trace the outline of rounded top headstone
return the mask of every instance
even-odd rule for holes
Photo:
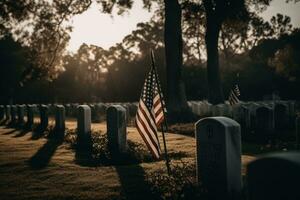
[[[239,124],[235,121],[227,117],[208,117],[203,119],[202,119],[197,122],[196,123],[196,127],[201,124],[204,123],[210,122],[217,123],[218,123],[224,126],[225,127],[235,126],[239,126]]]
[[[78,108],[80,110],[89,110],[91,108],[87,105],[79,105]]]
[[[114,110],[121,111],[125,111],[126,113],[126,110],[123,106],[119,105],[112,105],[108,107],[107,110],[108,111]]]
[[[282,152],[278,153],[272,153],[264,155],[249,163],[247,168],[252,167],[252,165],[258,165],[267,163],[271,166],[272,165],[271,163],[275,164],[279,162],[281,163],[286,162],[284,163],[289,163],[296,166],[300,167],[300,153],[298,152]]]
[[[64,108],[64,106],[62,105],[55,105],[56,108]]]

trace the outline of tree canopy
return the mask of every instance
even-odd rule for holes
[[[63,102],[74,101],[82,102],[87,101],[137,101],[146,72],[150,66],[149,49],[155,49],[160,76],[163,77],[163,90],[167,91],[167,72],[165,67],[166,55],[166,38],[171,38],[169,34],[165,34],[165,1],[143,1],[146,9],[152,9],[154,3],[159,5],[153,17],[149,22],[139,23],[132,33],[124,37],[123,41],[107,49],[93,45],[83,44],[75,54],[68,55],[65,51],[72,29],[69,22],[72,16],[81,14],[93,3],[97,3],[100,12],[111,13],[115,9],[119,15],[129,11],[135,1],[107,1],[103,0],[91,1],[64,0],[60,1],[45,1],[26,0],[21,2],[5,0],[0,2],[1,60],[2,89],[7,95],[0,101],[7,102],[12,96],[16,95],[16,101],[25,100],[29,102],[47,101],[52,102],[59,101]],[[299,31],[291,26],[291,17],[276,13],[268,22],[259,16],[260,12],[267,8],[271,1],[259,0],[231,1],[198,1],[184,0],[178,1],[182,15],[181,21],[182,41],[182,61],[178,65],[182,72],[180,80],[185,84],[187,99],[209,99],[211,92],[216,90],[211,86],[218,88],[222,100],[227,98],[227,94],[235,81],[236,73],[240,74],[241,88],[248,92],[241,97],[248,99],[258,99],[273,90],[281,91],[284,98],[300,98],[284,91],[283,86],[295,89],[299,79],[298,41],[299,37]],[[215,60],[209,59],[208,51],[209,41],[213,35],[208,32],[217,30],[218,34],[213,37],[213,57],[219,60],[217,64],[219,69],[206,77],[206,65],[209,72],[209,62],[213,61],[212,65],[216,65]],[[25,93],[33,94],[38,93],[40,98],[26,97]],[[255,92],[259,84],[264,85],[259,92]],[[216,83],[209,78],[220,79]],[[258,77],[256,81],[251,80],[253,76]],[[220,102],[215,99],[211,102]],[[214,92],[213,96],[218,97]],[[219,27],[209,27],[213,25]]]

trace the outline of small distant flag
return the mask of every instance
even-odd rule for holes
[[[240,92],[239,88],[237,84],[236,83],[234,87],[230,92],[228,100],[230,104],[230,105],[234,105],[239,103],[239,99],[238,97],[240,96]]]
[[[158,159],[161,155],[161,150],[157,133],[157,128],[163,121],[165,119],[164,112],[165,105],[159,88],[160,86],[157,77],[158,77],[156,71],[154,67],[152,67],[145,81],[142,91],[140,99],[136,116],[136,123],[137,129],[147,146],[153,156]]]

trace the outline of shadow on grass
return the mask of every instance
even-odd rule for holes
[[[17,131],[18,130],[14,129],[13,130],[6,132],[3,133],[3,135],[8,135],[13,133]]]
[[[22,137],[26,135],[26,134],[30,132],[30,130],[22,129],[24,130],[19,130],[20,132],[14,136],[13,137],[17,138],[18,137]]]
[[[114,153],[109,150],[107,144],[106,136],[101,136],[99,137],[92,137],[92,140],[88,143],[82,144],[78,144],[78,140],[73,146],[75,150],[75,160],[76,164],[83,166],[93,167],[100,166],[117,166],[132,165],[141,163],[146,162],[154,162],[150,154],[143,149],[142,145],[134,143],[135,142],[128,141],[128,149],[126,153]]]
[[[81,145],[78,144],[77,132],[68,132],[65,138],[66,142],[71,144],[71,148],[75,150],[75,163],[84,166],[92,167],[101,166],[117,166],[132,165],[142,163],[148,163],[155,162],[152,157],[150,153],[143,144],[134,142],[130,140],[127,140],[127,153],[120,153],[109,150],[107,135],[95,132],[91,133],[91,138],[88,138],[88,143]],[[184,157],[187,157],[187,153],[179,151],[180,152],[170,152],[169,155],[170,159],[178,160]]]
[[[31,139],[33,140],[37,140],[45,136],[45,133],[47,129],[47,126],[43,126],[39,124],[34,130],[33,130]]]
[[[115,166],[115,168],[118,174],[121,185],[121,194],[122,198],[131,200],[148,199],[150,200],[159,199],[158,197],[154,195],[151,191],[150,186],[146,180],[145,172],[143,168],[138,164],[135,164],[131,165],[123,165],[125,166],[119,165]]]
[[[112,154],[107,151],[106,147],[103,147],[105,141],[96,144],[102,147],[97,148],[105,148],[98,151],[101,152],[95,152],[95,146],[90,142],[78,144],[78,140],[77,143],[73,145],[75,152],[75,160],[76,164],[83,166],[89,167],[106,166],[114,166],[118,174],[121,185],[121,195],[122,199],[147,199],[157,199],[151,193],[150,188],[148,184],[145,179],[145,172],[143,168],[139,165],[139,161],[137,159],[133,159],[132,155],[126,154]],[[100,138],[104,140],[106,138]]]
[[[95,167],[99,165],[99,163],[93,158],[91,148],[91,144],[75,144],[74,149],[75,147],[75,163],[82,166],[93,167]]]
[[[17,125],[17,121],[15,120],[12,120],[8,121],[8,123],[6,125],[7,128],[15,128]]]
[[[1,120],[0,125],[1,126],[2,126],[6,125],[9,120],[7,119],[3,119],[5,120]]]
[[[46,167],[50,161],[56,150],[63,142],[63,139],[56,138],[54,139],[48,139],[46,143],[37,151],[35,155],[32,156],[29,161],[29,164],[32,169],[42,169]]]

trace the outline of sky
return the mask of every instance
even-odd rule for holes
[[[113,13],[113,17],[108,14],[104,14],[99,11],[96,4],[92,4],[90,8],[82,14],[75,16],[72,20],[73,30],[71,34],[70,33],[71,38],[67,50],[75,53],[82,43],[93,44],[101,47],[107,49],[112,46],[116,43],[121,42],[124,37],[129,34],[136,28],[137,23],[149,21],[153,13],[146,10],[142,8],[142,0],[139,1],[135,1],[131,10],[123,16],[119,16]],[[296,4],[292,3],[285,3],[285,0],[274,0],[265,12],[260,15],[268,20],[274,15],[281,13],[290,16],[292,24],[296,27],[300,27],[300,2]]]
[[[153,14],[142,7],[142,0],[140,0],[133,4],[132,10],[131,8],[128,13],[124,13],[124,17],[113,13],[113,17],[109,14],[104,14],[100,12],[97,4],[92,4],[90,8],[86,11],[80,15],[75,16],[73,19],[73,30],[71,34],[70,33],[71,38],[67,50],[74,52],[79,48],[82,43],[91,44],[97,45],[103,48],[107,49],[112,46],[116,43],[121,42],[125,36],[131,33],[136,27],[137,23],[141,22],[145,22],[149,21]]]

